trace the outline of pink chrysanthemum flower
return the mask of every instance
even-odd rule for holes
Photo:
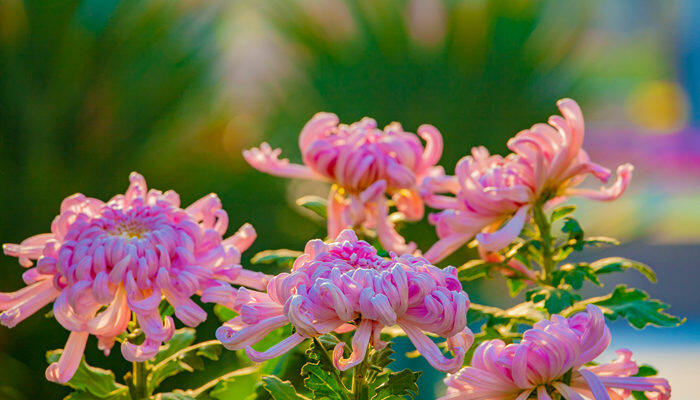
[[[20,264],[29,269],[22,275],[27,287],[13,293],[0,293],[0,323],[11,328],[53,301],[54,318],[71,333],[60,360],[47,368],[46,378],[62,384],[71,378],[79,365],[89,334],[97,336],[99,348],[108,354],[117,336],[125,331],[133,313],[145,335],[145,341],[140,345],[124,342],[121,347],[124,358],[131,361],[143,361],[154,356],[163,342],[171,338],[174,327],[172,317],[161,317],[158,308],[163,296],[173,307],[177,318],[187,325],[194,326],[205,320],[206,312],[189,298],[198,293],[204,302],[232,304],[236,292],[228,283],[244,284],[255,288],[264,287],[268,279],[264,274],[243,270],[239,263],[241,253],[251,245],[256,235],[252,226],[246,223],[234,236],[221,240],[228,227],[228,217],[216,195],[210,194],[182,210],[178,193],[170,191],[147,190],[145,179],[137,173],[131,173],[129,187],[125,194],[116,196],[106,203],[80,194],[71,195],[62,202],[60,212],[51,225],[51,232],[30,237],[20,244],[7,244],[3,246],[5,254],[19,258]]]
[[[376,121],[368,117],[350,125],[339,124],[338,116],[328,113],[317,113],[302,129],[299,140],[304,165],[290,164],[287,159],[278,159],[281,149],[273,149],[266,143],[242,153],[251,166],[263,172],[278,176],[318,180],[333,183],[328,200],[328,236],[334,238],[344,229],[353,228],[361,225],[376,230],[379,240],[386,249],[401,254],[414,252],[414,243],[407,244],[402,236],[397,233],[389,217],[389,208],[386,195],[390,196],[397,209],[408,220],[420,220],[424,213],[424,205],[417,188],[426,176],[441,173],[441,167],[435,167],[442,153],[442,138],[437,129],[430,125],[423,125],[418,128],[418,135],[404,131],[399,123],[395,122],[386,126],[383,131],[377,128]],[[426,141],[425,149],[418,136]]]
[[[552,316],[551,320],[540,321],[531,329],[525,332],[521,343],[506,345],[499,339],[484,342],[476,349],[470,365],[445,379],[448,389],[447,394],[439,400],[524,400],[536,395],[538,400],[551,400],[553,394],[557,393],[567,400],[620,400],[628,398],[632,391],[644,391],[649,399],[664,400],[670,398],[671,389],[667,380],[654,377],[635,377],[638,367],[628,350],[617,350],[618,359],[608,364],[588,365],[608,347],[611,337],[601,310],[593,305],[588,305],[587,310],[568,319],[558,315]]]
[[[380,332],[385,327],[397,325],[404,331],[422,355],[436,368],[443,371],[455,371],[462,365],[465,353],[473,341],[473,335],[466,325],[466,315],[469,304],[468,295],[463,291],[453,266],[442,270],[429,264],[425,259],[407,255],[399,257],[394,255],[389,259],[378,256],[376,250],[366,242],[360,241],[352,230],[344,230],[330,245],[316,239],[307,243],[304,254],[297,259],[290,273],[283,273],[271,279],[265,293],[241,289],[234,308],[240,315],[229,321],[217,330],[217,338],[228,348],[233,350],[245,348],[249,357],[257,362],[281,355],[310,337],[316,337],[333,331],[344,332],[356,329],[352,342],[352,354],[347,358],[343,358],[344,343],[338,343],[333,352],[333,362],[338,369],[345,370],[364,360],[369,343],[379,350],[387,344],[380,339]],[[291,323],[296,332],[265,352],[257,352],[250,347],[272,331]],[[449,360],[425,332],[447,338],[448,347],[455,355]]]
[[[584,136],[584,123],[581,111],[576,102],[570,99],[561,99],[557,104],[563,116],[551,116],[548,124],[535,124],[529,129],[520,132],[508,141],[508,148],[515,152],[505,157],[490,155],[484,147],[473,148],[471,156],[465,157],[458,162],[453,177],[428,177],[421,188],[426,202],[430,207],[445,210],[430,216],[429,220],[436,228],[439,240],[424,256],[432,262],[438,262],[476,236],[481,246],[487,251],[497,251],[511,243],[520,233],[528,217],[532,204],[555,203],[571,196],[578,196],[603,201],[615,200],[624,192],[630,181],[633,168],[630,164],[620,165],[617,170],[618,177],[613,185],[600,191],[576,188],[589,173],[606,183],[611,176],[611,171],[590,161],[588,155],[581,147]],[[435,193],[453,193],[455,197]]]

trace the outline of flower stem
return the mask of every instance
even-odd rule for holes
[[[366,355],[361,363],[353,368],[352,392],[355,400],[369,400],[369,389],[365,378],[366,378],[367,371],[369,364],[369,355],[366,351]]]
[[[551,282],[551,274],[555,264],[552,250],[553,238],[551,234],[551,225],[543,211],[543,204],[538,203],[533,206],[533,214],[536,226],[537,226],[542,243],[542,263],[541,280],[545,283]]]
[[[134,398],[133,400],[137,400],[148,399],[149,397],[147,385],[147,367],[145,362],[132,362],[132,382],[134,389],[134,393],[132,394]]]

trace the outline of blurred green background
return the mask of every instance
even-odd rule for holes
[[[42,1],[0,0],[0,187],[0,241],[16,243],[29,236],[47,231],[62,199],[76,191],[105,200],[126,189],[130,170],[140,171],[154,188],[178,190],[185,205],[210,192],[218,193],[231,218],[230,234],[245,221],[255,225],[259,238],[244,256],[245,262],[258,251],[271,248],[301,248],[306,240],[323,235],[323,223],[310,221],[293,203],[301,194],[325,194],[327,187],[305,182],[289,182],[256,172],[242,161],[241,150],[267,140],[294,161],[300,158],[296,143],[299,130],[315,111],[336,112],[345,123],[370,115],[382,125],[397,120],[410,132],[425,122],[439,127],[446,144],[442,162],[449,173],[471,146],[483,144],[495,152],[504,152],[506,138],[556,112],[555,100],[572,96],[582,105],[589,129],[585,143],[593,158],[612,168],[627,160],[637,164],[634,186],[621,202],[583,207],[586,230],[618,236],[637,245],[620,249],[632,257],[675,249],[656,266],[674,271],[690,264],[700,241],[700,146],[696,100],[699,95],[698,6],[689,1],[329,0],[269,1],[64,0]],[[0,399],[61,398],[67,391],[43,379],[44,351],[62,346],[68,334],[55,322],[35,315],[11,331],[0,327]],[[698,296],[685,279],[669,272],[667,283],[655,295],[692,299],[676,311],[691,317],[698,314]],[[21,288],[21,268],[7,256],[0,263],[0,292]],[[86,355],[91,364],[126,372],[117,348],[106,360],[90,341]],[[433,228],[423,223],[406,228],[407,235],[425,250],[435,239]],[[498,283],[470,289],[472,298],[495,299],[505,295]],[[213,316],[199,332],[209,340],[217,323]],[[439,374],[425,373],[423,386],[438,386]],[[466,251],[446,261],[464,263]],[[688,338],[698,353],[698,335]],[[673,382],[677,397],[682,377]],[[693,277],[697,283],[698,270],[686,268]]]

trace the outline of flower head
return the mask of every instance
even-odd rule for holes
[[[19,244],[7,244],[3,246],[5,254],[19,258],[20,264],[28,269],[23,276],[27,287],[13,293],[0,293],[0,323],[11,328],[52,301],[55,317],[62,326],[71,332],[61,359],[47,368],[46,375],[50,381],[67,382],[77,370],[89,334],[97,336],[99,348],[108,353],[118,336],[126,330],[133,313],[146,338],[141,345],[123,342],[121,348],[124,357],[131,361],[143,361],[154,356],[162,342],[170,340],[174,327],[171,316],[161,317],[158,308],[163,296],[173,307],[177,318],[187,325],[194,326],[206,319],[206,312],[190,298],[198,293],[203,301],[232,305],[236,292],[228,283],[242,284],[257,288],[264,287],[268,277],[260,273],[243,270],[239,263],[241,253],[251,245],[256,235],[252,226],[246,223],[235,235],[223,240],[228,224],[228,217],[216,195],[210,194],[182,210],[178,194],[172,191],[147,190],[145,179],[137,173],[131,173],[129,190],[105,203],[78,193],[65,199],[51,226],[51,232],[31,237]]]
[[[422,186],[422,193],[427,205],[444,211],[431,215],[429,219],[436,228],[440,240],[424,255],[432,262],[438,262],[475,237],[486,251],[497,251],[511,243],[520,233],[533,206],[550,205],[571,196],[580,196],[602,201],[613,200],[621,196],[629,184],[633,167],[627,163],[617,168],[618,178],[612,186],[598,190],[576,188],[589,173],[606,183],[612,175],[609,170],[590,161],[587,154],[581,147],[584,135],[584,124],[581,111],[577,103],[570,99],[561,99],[557,104],[563,116],[551,116],[548,124],[535,124],[530,129],[522,131],[508,141],[508,148],[514,152],[504,157],[489,154],[484,147],[473,148],[471,155],[460,160],[455,169],[455,177],[439,176],[427,177]],[[451,193],[455,197],[438,194]]]
[[[558,315],[552,316],[551,320],[540,321],[531,329],[525,332],[520,343],[506,345],[499,339],[483,342],[475,351],[470,365],[445,379],[449,392],[439,400],[524,400],[535,394],[539,400],[551,400],[553,392],[568,400],[580,400],[584,398],[597,400],[624,399],[629,397],[632,391],[643,391],[650,399],[663,400],[670,398],[670,385],[665,379],[652,377],[635,377],[638,367],[628,350],[617,350],[618,359],[611,363],[587,366],[608,347],[611,337],[601,310],[593,305],[588,305],[587,310],[568,319]]]
[[[375,229],[382,245],[389,250],[401,253],[413,252],[415,244],[408,244],[395,230],[388,214],[387,195],[392,197],[397,209],[407,220],[419,220],[423,217],[424,207],[417,188],[426,176],[437,174],[440,169],[435,166],[442,153],[442,139],[440,134],[433,126],[423,125],[418,128],[418,135],[404,131],[399,123],[395,122],[388,125],[382,130],[378,129],[375,120],[366,118],[350,125],[340,124],[336,115],[328,113],[317,113],[303,128],[299,138],[299,143],[304,165],[291,164],[287,159],[278,159],[281,149],[273,149],[266,143],[242,153],[250,165],[261,171],[278,176],[318,180],[333,183],[328,202],[328,237],[335,237],[344,229],[361,225]],[[425,148],[418,136],[426,141]]]
[[[358,239],[353,231],[345,230],[330,244],[315,239],[306,244],[305,253],[297,259],[291,271],[272,278],[268,284],[267,294],[241,288],[234,308],[240,315],[229,321],[217,330],[217,337],[228,349],[244,349],[253,361],[261,361],[278,356],[309,338],[332,332],[345,332],[356,329],[352,342],[352,355],[343,359],[343,343],[338,343],[333,352],[333,360],[338,369],[345,370],[359,363],[364,359],[369,344],[380,350],[386,345],[380,338],[380,332],[385,327],[399,325],[421,353],[436,368],[443,371],[455,371],[461,366],[466,351],[473,341],[473,335],[466,325],[466,315],[469,304],[468,296],[462,289],[454,268],[450,267],[442,270],[429,264],[425,259],[406,255],[399,257],[393,254],[391,259],[380,257],[372,246]],[[288,324],[294,325],[295,333],[265,352],[257,352],[250,347],[272,331]],[[455,354],[452,359],[446,358],[436,344],[426,336],[425,331],[448,339],[448,348]]]

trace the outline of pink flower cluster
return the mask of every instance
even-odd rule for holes
[[[500,340],[485,341],[476,349],[469,366],[446,378],[448,393],[439,400],[524,400],[536,395],[538,400],[551,400],[553,394],[557,393],[567,400],[581,400],[585,398],[599,400],[619,400],[628,398],[633,390],[644,392],[650,400],[669,400],[671,389],[667,380],[653,377],[635,377],[639,367],[631,359],[631,351],[617,350],[619,358],[612,363],[587,366],[609,346],[611,337],[601,310],[593,305],[587,305],[587,311],[567,319],[558,315],[552,316],[551,320],[540,321],[524,333],[522,342],[506,345]]]
[[[633,167],[628,163],[617,168],[618,179],[612,186],[598,190],[576,188],[589,173],[606,183],[611,175],[609,170],[590,161],[585,151],[581,148],[584,136],[584,120],[579,106],[572,99],[561,99],[557,104],[563,116],[551,116],[548,124],[535,124],[529,129],[520,132],[508,141],[508,148],[514,152],[504,157],[490,154],[484,147],[473,147],[471,156],[463,157],[455,167],[455,176],[428,177],[423,183],[422,192],[427,205],[444,211],[430,215],[429,220],[435,226],[440,240],[426,252],[425,257],[432,262],[438,262],[476,236],[481,246],[487,251],[497,251],[511,243],[520,233],[529,216],[530,209],[535,204],[555,203],[568,196],[578,196],[604,201],[616,199],[624,192],[630,181]],[[451,192],[454,196],[440,195]]]
[[[325,181],[333,183],[328,200],[328,237],[336,237],[343,229],[361,226],[376,230],[379,240],[387,250],[399,253],[407,253],[415,251],[414,243],[408,243],[395,231],[389,215],[388,194],[399,212],[408,220],[421,220],[424,213],[424,205],[418,189],[426,176],[441,174],[441,167],[434,167],[442,155],[442,136],[432,125],[423,125],[418,128],[418,135],[404,131],[399,123],[393,122],[380,131],[372,118],[365,118],[351,125],[339,124],[338,116],[328,113],[317,113],[302,129],[299,142],[304,165],[291,164],[287,159],[278,159],[281,149],[272,149],[266,142],[260,146],[243,152],[243,156],[251,166],[263,172],[279,176]],[[425,149],[418,136],[426,141]]]
[[[210,194],[182,210],[178,194],[172,191],[147,190],[145,179],[137,173],[131,173],[129,187],[125,194],[116,196],[106,203],[78,194],[66,198],[51,226],[51,232],[31,237],[19,244],[7,244],[3,246],[5,254],[19,258],[20,264],[28,269],[23,276],[27,287],[13,293],[0,293],[0,323],[11,328],[52,301],[55,317],[62,326],[71,331],[66,347],[59,361],[49,366],[46,372],[47,379],[63,383],[71,378],[79,365],[89,334],[98,337],[98,347],[108,353],[118,336],[124,332],[133,314],[146,338],[141,345],[123,342],[121,348],[124,357],[131,361],[141,361],[154,357],[161,344],[173,336],[174,324],[172,318],[160,316],[159,306],[163,297],[173,306],[177,318],[188,326],[195,326],[206,319],[207,313],[190,298],[199,293],[203,302],[231,304],[237,292],[229,284],[234,283],[257,288],[264,287],[268,279],[264,274],[243,270],[240,264],[240,254],[251,245],[256,235],[252,226],[246,223],[235,235],[223,240],[228,224],[228,217],[216,195]]]
[[[234,308],[240,315],[227,322],[217,330],[216,337],[228,348],[234,350],[245,348],[248,355],[253,361],[262,361],[281,355],[310,337],[316,337],[331,332],[346,332],[356,329],[352,342],[352,354],[347,358],[343,357],[344,342],[338,343],[333,352],[333,362],[339,370],[345,370],[360,363],[364,359],[369,344],[379,350],[387,344],[380,339],[380,332],[385,327],[399,325],[420,352],[436,368],[443,371],[455,371],[461,367],[466,352],[473,340],[473,335],[466,325],[466,315],[470,300],[463,290],[453,267],[442,270],[429,264],[425,259],[406,255],[400,257],[392,255],[391,259],[380,257],[372,246],[358,239],[352,230],[343,230],[332,243],[327,244],[319,240],[312,240],[306,245],[305,253],[297,259],[290,273],[282,273],[271,279],[267,287],[267,293],[244,289],[240,290]],[[255,351],[250,347],[272,331],[291,323],[296,332],[264,352]],[[448,347],[455,355],[449,360],[425,332],[447,338]]]

